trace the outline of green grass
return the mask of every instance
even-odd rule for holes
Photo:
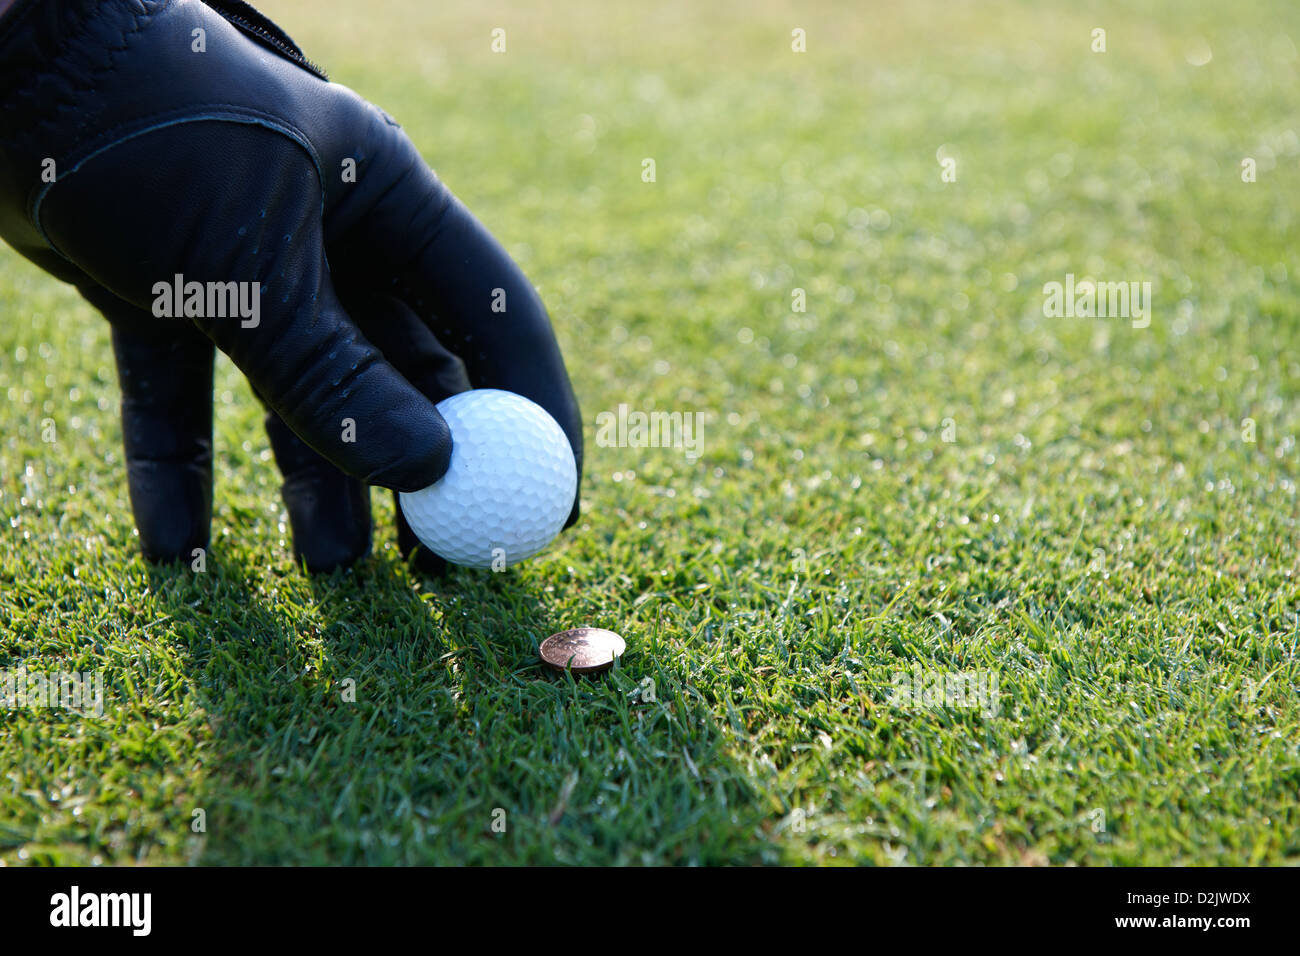
[[[952,4],[585,4],[546,18],[524,5],[264,2],[315,60],[398,118],[443,178],[505,241],[549,303],[589,425],[583,520],[553,550],[511,572],[423,580],[400,564],[383,493],[374,556],[353,572],[314,580],[293,565],[267,441],[248,387],[223,357],[218,372],[218,485],[209,571],[149,568],[137,554],[122,465],[117,390],[105,325],[77,297],[4,249],[0,254],[0,667],[105,672],[107,711],[100,721],[51,710],[0,710],[0,863],[887,863],[1275,864],[1300,860],[1297,535],[1300,413],[1300,113],[1296,106],[1300,12],[1286,0],[1248,4]],[[1154,321],[1044,318],[1042,285],[1070,273],[1155,284]],[[595,415],[619,406],[704,413],[703,452],[595,446]],[[547,676],[535,655],[547,633],[584,623],[620,630],[630,647],[618,670],[595,681]],[[999,710],[899,706],[893,683],[913,671],[997,677]],[[939,149],[958,159],[956,183],[940,182]],[[1108,29],[1108,52],[1089,52],[1092,28]],[[488,51],[495,26],[507,28],[507,54]],[[808,30],[808,53],[790,52],[792,28]],[[1244,156],[1258,159],[1258,182],[1240,181]],[[656,159],[657,183],[640,181],[644,157]],[[807,312],[791,311],[793,288],[806,289]]]

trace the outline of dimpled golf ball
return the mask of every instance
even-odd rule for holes
[[[481,568],[509,566],[539,553],[556,537],[571,511],[577,487],[576,461],[568,440],[558,423],[539,405],[513,392],[493,389],[475,389],[452,396],[436,405],[451,430],[452,450],[449,469],[441,480],[419,491],[399,495],[403,513],[423,545],[453,564]]]

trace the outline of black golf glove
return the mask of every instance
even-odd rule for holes
[[[350,564],[370,548],[369,483],[409,492],[436,482],[448,468],[452,437],[433,403],[472,386],[508,389],[538,402],[559,422],[582,466],[581,417],[548,316],[531,285],[497,242],[441,183],[394,121],[348,89],[329,81],[273,23],[239,0],[19,0],[0,21],[0,237],[41,267],[76,286],[112,322],[132,506],[146,556],[155,560],[185,559],[208,542],[212,491],[212,347],[230,355],[267,407],[267,430],[280,471],[297,555],[313,571]],[[416,543],[398,508],[399,542],[407,554]]]

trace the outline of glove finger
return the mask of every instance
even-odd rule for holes
[[[424,254],[415,266],[405,272],[397,288],[406,300],[426,303],[421,311],[445,344],[461,355],[475,387],[507,389],[531,399],[549,412],[569,439],[579,478],[566,528],[578,521],[583,454],[581,414],[546,310],[535,290],[498,242],[464,206],[452,197],[432,241],[423,244]],[[436,263],[458,259],[469,263],[462,269],[437,268]]]
[[[275,411],[267,410],[265,426],[274,456],[283,478],[281,492],[290,520],[294,558],[311,573],[325,573],[352,565],[370,551],[372,527],[369,486],[338,469],[299,438]]]
[[[390,295],[356,292],[340,283],[340,294],[368,339],[388,356],[400,373],[434,404],[471,387],[463,362],[444,347],[414,311],[402,300]],[[436,578],[445,575],[446,561],[423,545],[405,518],[398,493],[393,492],[398,548],[404,560],[411,561],[418,570]]]
[[[102,289],[84,287],[81,291],[112,322],[112,341],[121,392],[121,418],[130,499],[144,557],[153,562],[193,561],[195,549],[208,548],[212,508],[212,402],[214,349],[211,342],[189,325],[160,325],[152,317]]]
[[[370,550],[372,529],[369,493],[367,486],[339,471],[296,436],[274,411],[267,411],[266,426],[274,454],[284,478],[282,492],[292,527],[295,558],[306,563],[308,570],[325,572],[352,564]],[[421,393],[433,403],[470,387],[462,363],[439,343],[404,303],[394,298],[339,286],[339,296],[363,333]],[[445,571],[445,562],[421,546],[401,511],[398,496],[394,493],[399,550],[406,560],[414,554],[417,568],[435,576]]]
[[[355,295],[349,288],[340,286],[340,295],[366,338],[379,349],[405,379],[434,404],[473,387],[463,361],[447,349],[414,309],[403,299],[387,294]]]

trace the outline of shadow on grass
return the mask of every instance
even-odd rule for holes
[[[190,684],[209,720],[193,800],[206,814],[207,832],[194,837],[193,861],[216,864],[755,863],[779,859],[760,826],[771,815],[760,789],[723,753],[724,736],[708,706],[669,663],[633,649],[614,671],[593,679],[552,674],[539,663],[536,647],[546,635],[574,624],[554,619],[546,602],[515,574],[486,575],[454,570],[443,580],[421,580],[382,552],[351,571],[313,579],[294,571],[249,581],[246,567],[214,563],[203,580],[186,569],[153,569],[149,578],[187,656]]]

